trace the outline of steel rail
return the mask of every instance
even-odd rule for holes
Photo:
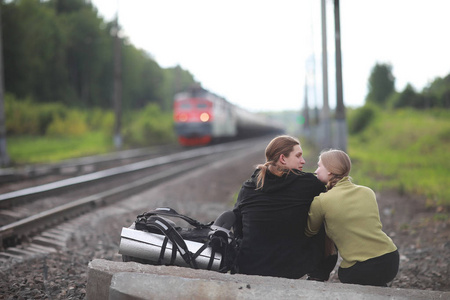
[[[31,216],[0,227],[0,249],[4,249],[10,242],[20,240],[24,237],[34,235],[47,228],[51,225],[60,223],[66,220],[90,211],[100,207],[105,206],[146,189],[168,178],[172,178],[210,163],[217,160],[217,154],[230,151],[241,150],[254,147],[261,147],[253,140],[247,143],[238,142],[201,148],[163,157],[158,160],[151,159],[146,163],[147,167],[154,166],[160,164],[167,164],[189,159],[195,160],[182,163],[157,173],[109,190],[85,197]],[[129,166],[125,167],[126,173],[132,170],[142,168],[134,163]],[[116,174],[117,170],[108,173]],[[203,156],[206,159],[198,159]]]
[[[126,150],[103,154],[78,158],[70,159],[55,163],[31,165],[16,169],[14,168],[0,169],[0,184],[10,183],[28,179],[32,179],[51,175],[77,173],[82,172],[84,168],[88,167],[94,170],[105,167],[112,164],[117,164],[125,160],[134,160],[148,158],[168,149],[176,148],[178,146],[158,146],[160,147],[143,148]]]
[[[221,152],[237,150],[246,147],[250,142],[243,143],[242,142],[236,142],[205,147],[186,151],[172,154],[130,164],[75,177],[54,182],[38,186],[1,194],[0,195],[0,208],[7,208],[12,206],[16,203],[20,203],[29,199],[37,200],[40,197],[52,195],[62,190],[89,184],[101,182],[103,180],[108,180],[114,177],[132,173],[178,161],[182,161]]]
[[[55,224],[60,223],[64,220],[77,216],[92,210],[112,203],[148,188],[153,185],[165,179],[179,175],[209,163],[209,160],[187,162],[180,166],[174,167],[156,174],[148,176],[128,184],[124,185],[93,195],[88,196],[80,199],[48,210],[4,226],[0,227],[0,249],[5,246],[4,242],[11,238],[18,239],[35,234],[45,229],[51,224]]]

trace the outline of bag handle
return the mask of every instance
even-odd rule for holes
[[[160,208],[156,208],[155,210],[149,211],[137,216],[138,219],[142,217],[148,218],[151,216],[157,215],[161,215],[171,217],[177,217],[182,219],[189,223],[191,225],[198,228],[205,228],[209,227],[214,223],[212,222],[205,224],[198,221],[187,216],[180,214],[173,209],[168,207],[162,207]]]
[[[146,226],[154,227],[158,229],[171,241],[174,248],[173,251],[179,250],[178,251],[186,263],[190,266],[196,269],[198,268],[195,261],[192,257],[192,255],[187,246],[184,240],[174,227],[168,222],[163,218],[157,216],[153,216],[147,220]]]

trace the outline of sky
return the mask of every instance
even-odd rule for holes
[[[250,111],[303,110],[306,86],[310,106],[322,107],[322,45],[321,0],[225,0],[90,0],[105,21],[110,21],[118,14],[123,35],[136,47],[145,50],[163,68],[179,65],[190,72],[203,87]],[[450,73],[450,17],[450,1],[442,0],[340,0],[340,15],[343,89],[344,105],[351,107],[363,106],[368,89],[368,79],[376,63],[391,64],[397,91],[402,91],[409,82],[419,92],[437,77],[444,77]],[[330,107],[334,109],[336,95],[335,64],[334,1],[326,0],[328,97]]]

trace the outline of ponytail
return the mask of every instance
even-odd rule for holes
[[[326,186],[328,191],[329,190],[331,189],[345,176],[340,175],[332,174],[332,176],[328,182]]]
[[[262,188],[264,184],[264,180],[267,173],[268,167],[268,166],[272,164],[272,162],[267,162],[264,164],[259,164],[257,167],[260,171],[258,175],[257,176],[257,190]]]

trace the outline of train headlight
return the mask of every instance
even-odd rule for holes
[[[202,122],[206,122],[209,121],[210,117],[211,116],[207,113],[205,112],[200,115],[200,119]]]

